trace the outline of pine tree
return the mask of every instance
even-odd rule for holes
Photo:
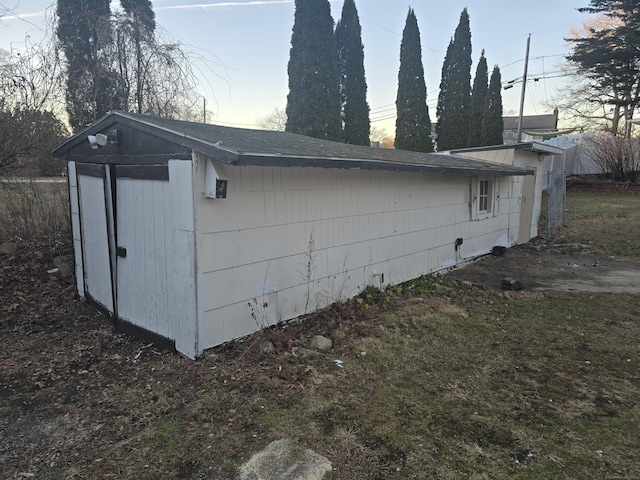
[[[329,140],[342,141],[342,129],[338,58],[333,19],[330,13],[330,6],[328,0],[296,0],[294,24],[292,34],[290,56],[288,67],[289,83],[289,91],[286,110],[287,116],[286,131]]]
[[[336,26],[336,36],[340,74],[340,89],[342,105],[342,118],[344,126],[344,141],[351,144],[370,145],[369,135],[370,131],[369,107],[366,98],[367,89],[364,66],[364,53],[361,38],[361,28],[354,0],[345,0],[342,11],[341,19]]]
[[[490,146],[503,144],[503,133],[504,127],[502,114],[503,112],[501,92],[502,88],[501,81],[501,74],[497,64],[493,70],[489,83],[484,110],[482,128],[482,141],[481,146]]]
[[[608,130],[615,136],[624,133],[627,138],[631,133],[630,125],[624,119],[631,119],[640,102],[640,7],[637,0],[590,0],[588,7],[578,8],[580,12],[603,15],[609,19],[608,25],[598,28],[588,28],[586,36],[566,39],[572,43],[573,53],[566,58],[578,69],[578,75],[587,80],[586,84],[592,99],[581,110],[603,111],[610,124]]]
[[[468,13],[466,7],[462,12],[453,38],[449,44],[443,65],[437,111],[438,120],[437,137],[438,150],[442,151],[457,148],[463,148],[468,146],[468,134],[467,129],[471,107],[471,38]]]
[[[468,146],[473,147],[482,145],[482,135],[483,119],[488,88],[488,68],[484,50],[483,50],[477,66],[473,84],[471,99],[471,109],[469,117],[469,124],[468,131],[469,135],[468,142]]]
[[[69,121],[74,130],[79,130],[89,123],[102,116],[109,110],[119,105],[113,105],[118,96],[114,91],[117,81],[100,52],[109,41],[110,31],[110,0],[58,0],[57,7],[58,24],[56,33],[65,56],[67,74],[66,89],[67,111],[69,115]]]
[[[433,144],[430,136],[431,126],[426,99],[426,91],[419,30],[414,10],[410,8],[408,13],[401,43],[400,60],[400,65],[398,77],[398,88],[396,104],[397,111],[395,145],[399,149],[424,152],[433,152]]]

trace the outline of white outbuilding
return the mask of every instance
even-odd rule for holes
[[[280,132],[239,129],[113,111],[58,147],[54,153],[67,158],[77,291],[110,316],[117,328],[172,348],[193,359],[206,349],[356,295],[368,286],[382,287],[450,268],[491,252],[495,246],[508,247],[535,237],[542,189],[541,154],[551,153],[530,148],[522,167],[455,154],[429,154],[349,145]]]

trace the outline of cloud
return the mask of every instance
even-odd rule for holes
[[[160,7],[155,7],[154,10],[177,10],[200,9],[204,9],[224,7],[234,7],[257,6],[267,5],[290,4],[294,3],[294,0],[248,0],[250,1],[232,2],[204,3],[179,5]]]
[[[0,16],[0,22],[4,21],[19,20],[24,20],[29,18],[42,17],[46,15],[45,11],[40,12],[36,12],[16,14],[11,14]]]

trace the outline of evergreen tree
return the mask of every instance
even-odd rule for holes
[[[465,8],[462,12],[453,38],[449,44],[443,65],[437,111],[438,120],[437,137],[438,150],[442,151],[457,148],[463,148],[468,146],[468,134],[467,129],[471,107],[471,37],[467,9]]]
[[[289,91],[286,110],[287,116],[286,131],[336,141],[342,140],[342,129],[338,58],[333,19],[330,13],[330,6],[328,0],[296,0],[294,24],[292,34],[290,56],[288,67],[289,83]]]
[[[342,105],[342,117],[344,128],[344,141],[351,144],[370,145],[369,135],[370,131],[369,107],[366,99],[367,87],[365,78],[363,45],[361,39],[361,28],[354,0],[345,0],[342,11],[341,19],[336,26],[336,36],[340,74],[340,89]]]
[[[502,88],[501,81],[501,74],[497,64],[493,70],[490,80],[485,103],[482,126],[482,141],[481,146],[503,145],[503,135],[504,125],[502,116],[503,112],[501,92]]]
[[[471,109],[469,117],[468,137],[468,146],[473,147],[482,145],[482,135],[483,119],[488,87],[488,69],[484,49],[477,66],[473,84],[471,99]]]
[[[633,118],[636,107],[640,106],[640,6],[638,0],[590,0],[590,6],[577,10],[592,14],[603,14],[611,20],[608,25],[601,28],[589,28],[586,36],[567,40],[573,44],[573,53],[566,58],[578,67],[578,74],[587,80],[588,89],[593,92],[592,97],[601,101],[590,101],[586,107],[603,111],[613,110],[608,114],[611,123],[610,131],[614,136],[623,133],[627,136],[631,134],[630,126],[623,120]]]
[[[130,16],[133,22],[140,26],[140,30],[151,33],[155,30],[156,25],[155,18],[155,14],[150,0],[120,0],[121,5],[126,14]]]
[[[56,33],[65,56],[67,73],[66,90],[67,109],[70,123],[74,130],[79,130],[89,123],[102,116],[109,110],[120,105],[114,103],[119,97],[116,91],[117,80],[104,58],[101,51],[109,41],[110,31],[110,0],[58,0],[57,7],[58,24]]]
[[[397,112],[395,146],[399,149],[424,152],[433,152],[433,144],[430,136],[431,126],[426,100],[427,96],[422,59],[420,35],[414,10],[410,8],[408,13],[401,43],[400,60],[400,65],[398,77],[398,89],[396,103]]]

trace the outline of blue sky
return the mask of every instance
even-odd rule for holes
[[[570,78],[560,76],[561,63],[569,50],[564,40],[573,28],[578,28],[590,17],[575,10],[587,5],[589,0],[540,0],[523,2],[511,0],[457,0],[441,1],[414,0],[406,3],[396,0],[356,0],[362,28],[369,102],[373,125],[393,135],[401,36],[409,5],[415,10],[421,34],[425,75],[431,117],[434,121],[441,69],[447,46],[457,25],[463,8],[468,8],[472,38],[473,76],[481,50],[485,50],[490,71],[495,63],[500,67],[503,81],[522,77],[527,36],[532,34],[525,114],[548,114],[552,108],[544,107]],[[288,90],[287,66],[294,15],[294,0],[152,0],[158,23],[170,37],[181,42],[207,61],[196,64],[204,80],[202,92],[193,92],[207,97],[208,109],[215,115],[208,121],[226,125],[252,127],[258,117],[269,114],[277,107],[284,109]],[[0,0],[0,7],[10,7],[20,18],[5,16],[0,21],[0,48],[8,49],[13,42],[20,42],[27,33],[35,39],[41,36],[47,9],[52,13],[55,2],[51,0]],[[521,92],[519,83],[514,88],[502,92],[505,114],[517,114]],[[332,16],[336,21],[340,17],[342,1],[331,1]]]

